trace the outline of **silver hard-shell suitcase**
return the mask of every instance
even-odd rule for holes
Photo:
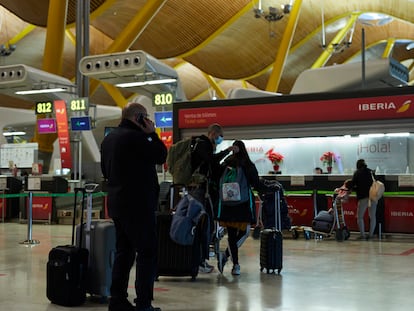
[[[112,281],[112,271],[116,250],[116,237],[115,226],[112,220],[96,220],[92,221],[90,213],[92,210],[92,191],[89,191],[85,184],[88,193],[87,216],[87,221],[82,225],[83,233],[83,239],[82,243],[89,251],[89,261],[86,288],[87,293],[93,296],[99,296],[104,300],[110,296],[110,288]],[[80,225],[77,225],[77,236],[80,232]]]

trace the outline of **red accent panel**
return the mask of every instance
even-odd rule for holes
[[[384,200],[385,209],[384,214],[384,232],[401,233],[414,233],[414,198],[402,197],[385,197]]]
[[[48,220],[52,212],[52,197],[39,197],[33,196],[32,199],[32,219],[35,220]],[[29,207],[29,198],[27,198],[27,210]],[[27,211],[27,216],[28,214],[28,209]]]
[[[68,127],[68,121],[67,117],[66,104],[64,100],[56,100],[54,102],[56,118],[58,134],[58,138],[61,158],[61,165],[62,169],[65,168],[71,169],[72,167],[71,151],[70,144],[70,137]]]
[[[178,113],[178,128],[205,128],[210,124],[215,122],[219,123],[223,126],[241,126],[275,124],[308,123],[321,122],[371,120],[410,118],[414,117],[414,108],[411,102],[414,99],[412,95],[400,95],[396,96],[388,96],[361,98],[355,98],[292,102],[231,106],[180,109]],[[338,107],[341,107],[341,112],[338,114]]]
[[[312,222],[314,215],[313,198],[310,196],[292,196],[290,195],[285,197],[287,201],[288,205],[288,215],[290,216],[292,223],[291,221],[292,226],[312,226]]]
[[[4,218],[6,218],[6,212],[7,202],[6,198],[2,197],[1,193],[0,196],[0,218],[2,218],[3,217],[3,213],[4,213]]]

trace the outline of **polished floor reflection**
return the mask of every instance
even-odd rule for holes
[[[287,235],[284,241],[284,266],[280,275],[269,275],[259,271],[258,255],[259,241],[249,238],[243,246],[240,252],[241,275],[236,277],[231,275],[231,263],[227,264],[222,276],[216,270],[209,274],[200,274],[195,282],[186,277],[174,278],[162,276],[156,284],[154,305],[161,307],[163,311],[197,310],[201,311],[260,310],[281,310],[285,311],[308,310],[316,311],[333,310],[413,310],[414,302],[413,286],[414,274],[414,237],[388,237],[382,240],[356,241],[356,235],[352,235],[349,241],[340,242],[327,238],[320,240],[305,240],[302,236],[295,240]],[[54,225],[34,224],[31,238],[41,241],[37,246],[25,246],[18,243],[27,239],[28,233],[27,225],[14,223],[0,223],[0,302],[1,310],[56,311],[70,309],[51,304],[46,297],[46,265],[48,252],[54,246],[68,243],[70,239],[71,227],[66,225]],[[84,305],[75,309],[82,311],[93,310],[107,310],[107,305],[94,301],[89,301]],[[210,262],[216,265],[216,260],[211,258]],[[131,283],[131,300],[133,297],[132,281]]]

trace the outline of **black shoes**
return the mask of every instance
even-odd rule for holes
[[[136,311],[135,307],[125,298],[117,299],[119,298],[111,298],[109,302],[108,311]]]
[[[151,306],[143,309],[136,309],[136,311],[161,311],[161,308]]]

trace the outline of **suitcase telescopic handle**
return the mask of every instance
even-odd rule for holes
[[[81,209],[80,223],[82,226],[83,222],[83,216],[85,204],[85,198],[86,192],[84,188],[75,188],[74,191],[74,210],[73,214],[72,233],[72,242],[71,240],[72,245],[75,245],[75,233],[76,219],[76,215],[77,197],[79,192],[83,193],[82,194]],[[81,247],[82,243],[82,231],[84,230],[80,230],[79,237],[79,247]]]

